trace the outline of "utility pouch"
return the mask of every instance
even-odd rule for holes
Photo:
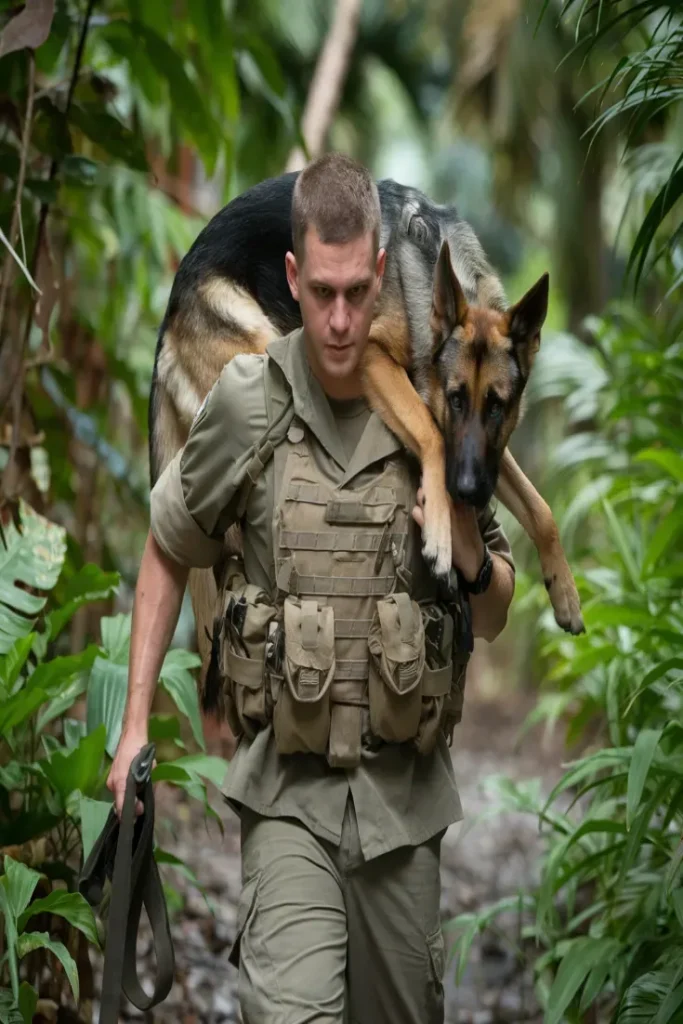
[[[239,571],[229,578],[225,593],[223,623],[223,640],[221,648],[223,674],[226,681],[225,707],[228,721],[236,735],[245,735],[251,739],[270,718],[271,710],[265,675],[265,655],[269,626],[277,613],[266,592],[247,582]]]
[[[392,594],[378,601],[368,637],[369,659],[369,672],[368,691],[371,729],[373,733],[388,742],[403,742],[416,736],[420,720],[422,700],[422,679],[425,663],[425,643],[424,628],[419,606],[406,592]]]
[[[422,606],[421,610],[425,634],[425,666],[422,689],[422,703],[420,721],[415,741],[416,747],[421,754],[428,754],[434,749],[451,691],[453,674],[453,655],[454,625],[453,618],[445,605],[438,603]]]
[[[273,713],[273,725],[277,751],[282,754],[300,752],[326,753],[330,729],[330,691],[335,669],[334,614],[331,606],[321,606],[315,599],[301,599],[289,594],[284,601],[284,638],[283,679]]]

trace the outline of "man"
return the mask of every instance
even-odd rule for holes
[[[225,796],[241,817],[243,885],[232,961],[240,964],[239,997],[246,1022],[442,1022],[444,953],[439,918],[439,854],[442,835],[462,814],[443,725],[454,668],[449,662],[446,690],[438,688],[444,669],[427,669],[424,628],[415,603],[434,589],[414,538],[423,520],[414,464],[364,400],[360,366],[383,276],[385,252],[379,248],[380,212],[377,188],[365,168],[335,153],[307,166],[297,180],[292,209],[293,251],[286,254],[287,282],[301,309],[303,329],[270,343],[266,355],[238,355],[227,365],[196,418],[185,447],[168,466],[153,489],[151,525],[140,568],[133,615],[129,689],[123,731],[108,783],[121,807],[127,767],[147,738],[148,717],[156,681],[177,620],[189,567],[214,565],[221,554],[226,529],[241,520],[246,587],[234,594],[261,593],[247,607],[280,623],[284,609],[284,668],[275,663],[261,684],[267,626],[255,647],[246,647],[247,628],[229,641],[231,713],[242,735],[225,784]],[[453,509],[453,561],[465,582],[477,579],[488,546],[494,566],[486,591],[471,597],[473,633],[491,640],[503,629],[515,584],[508,542],[493,518],[482,531],[474,509]],[[291,395],[295,417],[285,439],[251,485],[254,445]]]

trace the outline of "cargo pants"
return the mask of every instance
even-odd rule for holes
[[[399,848],[367,862],[363,860],[353,803],[348,799],[339,847],[319,838],[294,819],[264,818],[245,808],[242,813],[242,891],[238,911],[237,938],[229,959],[239,966],[239,998],[244,1024],[444,1024],[443,984],[444,945],[439,916],[440,890],[439,862],[442,833],[420,846]]]

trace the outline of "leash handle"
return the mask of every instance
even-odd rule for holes
[[[174,974],[174,954],[162,884],[153,854],[154,798],[151,774],[155,753],[155,744],[151,743],[142,747],[131,763],[126,782],[126,788],[116,844],[102,986],[100,1024],[118,1024],[122,991],[138,1009],[147,1010],[166,998],[172,986]],[[143,904],[146,906],[152,929],[157,963],[157,977],[153,994],[148,996],[140,984],[137,971],[136,941]],[[138,795],[143,799],[144,811],[138,820],[135,811]]]

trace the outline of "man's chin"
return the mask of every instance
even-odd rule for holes
[[[337,358],[330,358],[327,354],[324,363],[324,370],[327,375],[332,378],[338,379],[347,377],[355,373],[358,368],[359,362],[356,352],[352,349]]]

